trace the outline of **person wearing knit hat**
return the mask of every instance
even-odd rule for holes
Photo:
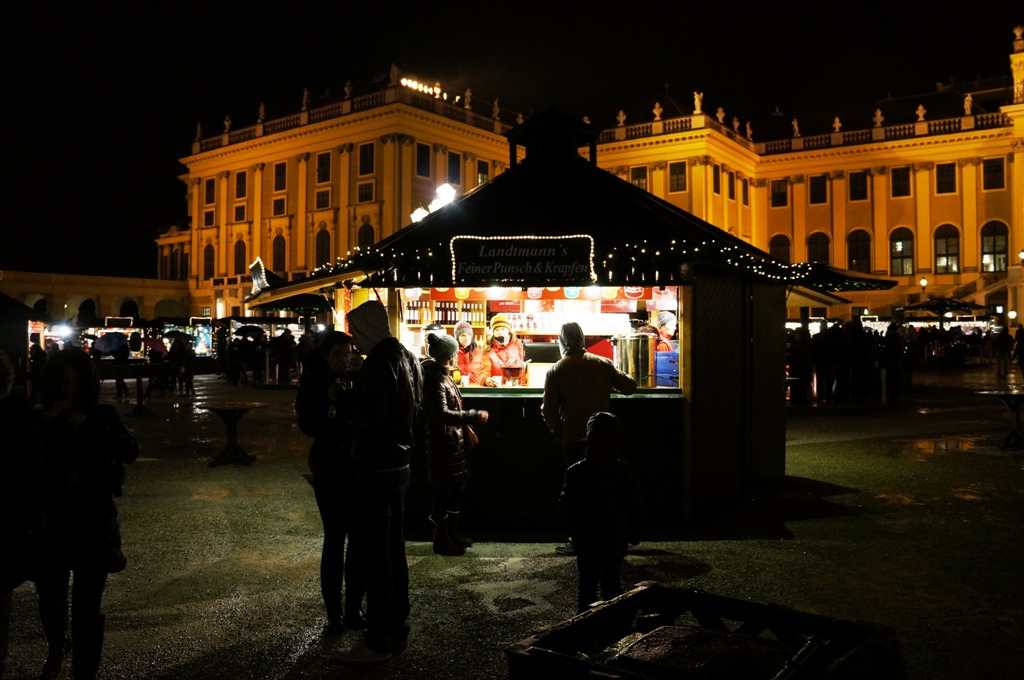
[[[472,542],[458,534],[461,500],[464,495],[469,474],[466,456],[468,444],[465,436],[467,425],[483,425],[488,419],[488,412],[473,409],[463,410],[460,389],[449,373],[456,365],[455,357],[459,349],[458,341],[446,334],[432,334],[427,337],[429,359],[422,364],[424,372],[424,411],[427,423],[426,445],[429,480],[434,492],[431,507],[430,519],[434,526],[433,549],[435,554],[451,556],[463,555]]]
[[[480,372],[483,351],[477,346],[472,325],[466,321],[461,321],[454,327],[454,334],[459,347],[457,354],[457,364],[462,377],[468,378],[468,383],[472,385],[481,385]]]
[[[672,339],[676,333],[677,325],[676,315],[671,312],[663,310],[657,314],[658,340],[657,351],[669,351],[675,348]]]
[[[521,340],[516,338],[508,318],[502,314],[496,314],[490,322],[491,334],[491,341],[484,351],[481,361],[481,367],[478,375],[480,384],[493,387],[498,384],[495,378],[499,378],[503,380],[506,376],[505,369],[508,365],[522,365],[525,360],[525,348]]]

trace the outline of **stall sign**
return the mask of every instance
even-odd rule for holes
[[[457,284],[478,284],[483,281],[493,283],[514,283],[540,286],[578,283],[582,281],[596,281],[593,265],[594,241],[590,235],[532,236],[466,236],[454,236],[450,243],[452,262],[452,279]]]

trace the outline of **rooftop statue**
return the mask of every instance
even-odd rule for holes
[[[750,121],[747,121],[746,126],[746,137],[749,141],[753,141],[752,138],[752,129]]]
[[[307,110],[309,104],[310,98],[309,92],[308,88],[304,88],[302,98],[302,109],[303,111]]]
[[[265,119],[265,107],[263,102],[260,102],[258,110],[258,122],[263,122]]]
[[[842,125],[840,118],[837,115],[834,119],[832,127],[833,127],[834,132],[840,132]]]
[[[873,119],[874,125],[876,127],[881,127],[883,120],[884,122],[884,117],[880,109],[876,109]]]
[[[702,114],[702,106],[703,92],[693,92],[694,100],[694,115],[698,115]]]
[[[716,118],[720,124],[724,124],[725,111],[720,105],[716,112]]]
[[[618,126],[624,126],[627,116],[621,108],[616,117],[618,122]]]
[[[732,123],[733,131],[738,133],[739,132],[740,122],[738,118],[739,117],[734,116],[732,120]]]
[[[801,137],[801,134],[799,128],[798,119],[794,118],[791,122],[792,129],[794,138]]]
[[[202,136],[202,127],[201,122],[200,122],[196,124],[196,134],[194,142],[195,141],[200,141]]]
[[[661,115],[664,109],[661,107],[660,102],[656,102],[653,111],[655,117],[654,120],[659,122],[661,119]]]
[[[465,103],[464,106],[467,110],[471,108],[472,93],[470,88],[466,88],[464,95],[464,99]]]
[[[924,105],[919,105],[915,112],[918,118],[917,119],[918,122],[922,122],[925,121],[925,115],[928,111],[922,106]]]
[[[499,120],[499,116],[500,112],[499,101],[496,97],[493,102],[492,111],[492,118],[495,120]]]
[[[232,120],[228,114],[223,121],[224,125],[224,133],[228,133],[230,130],[232,124]]]
[[[345,99],[350,99],[353,89],[352,85],[351,80],[347,80],[344,87]]]
[[[396,65],[393,62],[390,66],[389,77],[391,86],[398,86],[400,79],[400,71]]]
[[[964,97],[963,107],[965,116],[971,116],[972,114],[973,96],[969,93]]]

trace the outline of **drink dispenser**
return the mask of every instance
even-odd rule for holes
[[[620,370],[633,378],[639,387],[655,387],[655,337],[649,334],[631,333],[618,336],[616,343],[616,366]]]

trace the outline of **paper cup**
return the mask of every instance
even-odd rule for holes
[[[492,376],[491,378],[493,382],[494,382],[496,387],[501,387],[502,385],[503,377],[501,376]]]

